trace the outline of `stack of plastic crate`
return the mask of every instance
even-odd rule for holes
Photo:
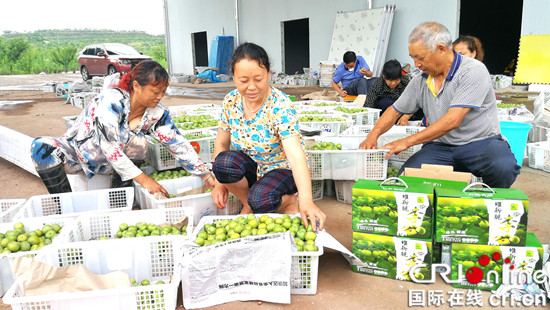
[[[326,187],[327,180],[332,180],[332,182],[328,182],[329,186],[334,184],[337,201],[351,203],[351,189],[357,179],[369,179],[382,180],[386,178],[388,161],[384,158],[388,150],[375,149],[365,150],[359,149],[359,145],[365,138],[348,136],[332,137],[317,136],[311,138],[305,143],[309,145],[307,152],[308,156],[309,168],[312,180],[322,180]],[[324,142],[340,145],[340,149],[336,150],[315,150],[311,149],[311,145]],[[327,196],[333,193],[329,190],[325,191]]]
[[[109,212],[127,210],[131,210],[134,198],[134,190],[131,186],[126,188],[106,189],[78,192],[74,192],[32,196],[26,201],[20,209],[13,217],[12,221],[28,218],[48,218],[52,217],[59,218],[70,218],[74,219],[85,212]]]
[[[36,260],[57,268],[81,264],[94,274],[101,275],[117,271],[122,271],[128,274],[128,281],[127,286],[101,290],[73,292],[63,292],[26,296],[17,282],[12,285],[3,297],[3,302],[11,304],[13,309],[143,309],[175,309],[177,305],[178,286],[181,280],[181,270],[177,264],[183,255],[183,248],[180,236],[163,236],[162,240],[156,237],[132,238],[53,244],[44,248],[40,254],[36,256]],[[151,284],[147,285],[132,286],[130,279],[134,279],[139,282],[149,280]]]
[[[401,139],[418,132],[424,129],[424,127],[414,126],[394,126],[389,130],[378,138],[378,147],[396,140]],[[348,204],[352,204],[352,190],[354,181],[334,179],[335,192],[337,201],[343,202]],[[421,145],[416,145],[398,154],[390,156],[384,170],[384,175],[381,179],[385,179],[387,176],[388,167],[393,167],[400,168],[407,159],[421,149]],[[339,139],[342,141],[346,141],[343,139],[356,139],[360,140],[359,143],[365,139],[375,125],[354,125],[341,133]]]

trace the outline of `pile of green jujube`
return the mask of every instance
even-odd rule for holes
[[[338,143],[339,144],[336,144],[332,142],[317,142],[319,143],[315,143],[311,148],[311,150],[340,150],[342,149],[342,145]],[[310,149],[308,148],[306,147],[306,149]]]
[[[320,103],[315,103],[314,106],[335,106],[339,104],[337,103],[330,103],[322,102]]]
[[[346,119],[342,118],[332,117],[326,118],[328,117],[318,116],[303,116],[299,118],[300,123],[301,122],[337,122],[346,121]]]
[[[354,113],[367,112],[370,110],[366,108],[352,108],[338,107],[334,109],[339,112],[348,113]]]
[[[514,108],[522,106],[524,104],[509,104],[501,103],[497,103],[497,108]]]
[[[160,172],[156,171],[154,171],[148,175],[150,177],[156,181],[158,181],[168,179],[174,179],[189,176],[192,174],[183,169],[176,169],[174,170],[168,170]]]
[[[218,126],[218,121],[209,115],[181,115],[183,116],[173,117],[173,121],[178,124],[176,126],[181,129],[186,130],[208,127],[213,127]]]
[[[24,224],[19,222],[14,224],[13,229],[0,234],[0,253],[5,253],[5,254],[18,252],[39,250],[45,245],[51,244],[53,239],[58,235],[62,227],[59,224],[45,225],[40,229],[28,231],[25,230]]]
[[[182,226],[181,230],[177,228],[170,225],[164,225],[160,226],[153,223],[137,222],[136,224],[131,226],[126,223],[119,224],[119,229],[116,234],[116,238],[124,238],[141,237],[148,236],[171,235],[187,235],[187,225]],[[103,237],[99,239],[106,239],[106,237]]]
[[[399,168],[391,166],[388,166],[387,171],[387,176],[388,178],[392,177],[396,177],[398,176]]]
[[[303,111],[299,112],[299,114],[326,114],[326,112],[318,111]]]
[[[136,281],[136,279],[132,278],[131,281],[133,286],[146,286],[151,285],[151,284],[150,280],[146,279],[145,279],[140,282]],[[153,284],[157,285],[162,284],[167,284],[164,281],[160,280]]]
[[[205,138],[213,137],[213,135],[209,134],[200,134],[196,135],[192,134],[185,134],[183,135],[185,139],[191,140]]]
[[[316,234],[313,230],[312,225],[304,226],[300,217],[291,218],[287,213],[279,217],[273,218],[267,215],[262,215],[258,218],[253,214],[249,214],[245,217],[241,216],[231,220],[218,220],[210,224],[206,224],[202,230],[198,232],[196,239],[194,241],[198,246],[203,246],[225,241],[237,239],[242,237],[284,232],[289,231],[294,238],[298,251],[319,251],[315,244]]]

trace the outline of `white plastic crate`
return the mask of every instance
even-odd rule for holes
[[[43,91],[46,92],[53,92],[51,93],[55,92],[56,88],[56,83],[46,83],[43,87]]]
[[[148,139],[147,160],[157,171],[172,169],[180,167],[179,163],[176,159],[162,144],[153,142],[151,139]],[[208,163],[213,162],[214,145],[217,132],[217,128],[210,127],[191,130],[180,130],[181,135],[193,135],[197,136],[200,134],[209,134],[213,136],[211,137],[195,139],[187,139],[193,147],[194,142],[198,143],[200,149],[198,153],[199,157],[203,162]]]
[[[65,229],[71,226],[74,221],[74,218],[67,218],[44,217],[40,218],[31,218],[19,219],[12,222],[8,222],[0,223],[0,232],[3,233],[13,229],[14,224],[20,222],[24,224],[25,231],[27,232],[38,229],[42,229],[44,225],[50,225],[57,224],[62,227],[60,234]],[[14,283],[14,279],[10,265],[12,260],[16,257],[25,257],[32,258],[41,253],[42,249],[38,250],[28,251],[23,251],[12,253],[3,253],[0,259],[0,295],[4,295],[10,286]],[[61,243],[63,239],[59,239],[59,235],[52,240],[53,244]],[[43,249],[47,247],[46,245]]]
[[[389,150],[376,149],[364,150],[358,148],[363,138],[359,137],[314,137],[315,142],[331,142],[343,145],[341,150],[307,150],[310,173],[312,180],[322,180],[326,179],[341,180],[356,180],[360,178],[367,179],[382,180],[386,178],[387,170],[387,160],[383,159]]]
[[[221,112],[221,105],[211,103],[213,104],[196,104],[186,105],[172,106],[168,107],[171,116],[177,116],[184,115],[188,114],[191,115],[196,112],[210,111],[215,110],[220,110]]]
[[[352,180],[334,180],[335,190],[336,196],[336,200],[343,203],[348,204],[352,204],[353,200],[352,197],[353,191],[353,187],[356,181]]]
[[[325,184],[323,180],[313,180],[311,181],[312,193],[313,201],[319,200],[323,199],[324,189]]]
[[[177,299],[178,287],[181,280],[181,273],[178,263],[183,254],[181,243],[182,239],[177,236],[164,236],[168,240],[159,240],[155,238],[127,238],[119,240],[105,240],[52,245],[44,248],[42,252],[35,259],[55,267],[82,264],[94,274],[105,274],[116,271],[125,271],[129,277],[139,281],[147,279],[152,283],[162,280],[167,284],[154,284],[146,286],[125,287],[102,290],[66,293],[62,292],[45,295],[23,296],[21,289],[17,283],[11,286],[3,299],[4,302],[10,304],[14,310],[29,310],[48,309],[55,310],[78,309],[117,309],[121,310],[168,309],[175,309],[177,305]]]
[[[379,147],[399,139],[405,138],[411,135],[419,132],[425,129],[425,127],[415,126],[398,126],[394,125],[386,132],[379,137],[377,143]],[[339,136],[361,136],[364,140],[371,131],[374,125],[358,125],[356,126],[352,126],[345,131]],[[421,149],[423,145],[419,145],[421,144],[412,146],[396,155],[392,155],[389,159],[406,160]]]
[[[532,132],[532,136],[531,141],[534,142],[539,142],[546,141],[550,140],[550,128],[541,126],[534,124],[533,127]]]
[[[406,137],[419,132],[425,129],[425,127],[417,126],[400,126],[394,125],[384,134],[399,135]],[[361,136],[366,137],[371,132],[374,125],[356,125],[349,127],[346,131],[341,134],[347,136]]]
[[[550,141],[542,141],[544,142],[530,143],[527,144],[528,152],[528,163],[530,168],[538,169],[543,171],[550,172]]]
[[[324,196],[333,196],[335,195],[334,186],[333,180],[329,179],[325,179],[324,182]]]
[[[172,198],[160,199],[156,199],[155,196],[139,185],[136,185],[139,189],[141,205],[142,209],[158,209],[184,207],[193,209],[194,213],[194,225],[197,225],[199,221],[203,216],[216,215],[219,213],[228,215],[237,214],[242,210],[242,203],[234,195],[229,195],[228,200],[224,209],[218,209],[214,203],[209,192],[205,193]],[[173,195],[202,186],[203,182],[201,178],[197,176],[190,176],[174,179],[162,180],[157,182],[167,190],[169,194]]]
[[[335,110],[334,113],[338,113],[344,117],[351,119],[355,125],[374,125],[377,121],[379,119],[381,110],[373,108],[360,108],[365,111],[354,113],[348,113],[342,112]],[[353,107],[356,108],[358,107]]]
[[[94,190],[105,189],[109,189],[111,186],[112,179],[111,175],[107,175],[97,174],[90,179],[83,173],[77,174],[67,174],[67,178],[71,186],[73,192],[85,191]]]
[[[198,144],[199,150],[198,155],[201,160],[206,163],[211,163],[214,159],[213,155],[217,131],[210,129],[195,129],[197,130],[181,131],[185,138],[186,137],[193,147],[195,147],[194,143]],[[190,136],[199,137],[204,135],[209,135],[209,137],[197,138],[192,138]]]
[[[399,159],[403,160],[407,160],[408,159],[417,152],[421,150],[422,146],[422,144],[418,144],[410,147],[403,151],[402,151],[398,154],[394,154],[389,157],[392,158]],[[396,134],[386,134],[388,133],[381,135],[378,139],[377,144],[378,142],[378,147],[381,147],[387,144],[397,140],[405,138],[407,136]]]
[[[178,162],[166,148],[159,143],[155,143],[148,139],[148,146],[146,156],[146,161],[150,163],[157,171],[172,169],[176,168],[180,166]]]
[[[71,93],[70,95],[70,99],[71,105],[75,106],[75,107],[83,109],[87,106],[90,101],[98,95],[98,93],[94,92],[80,92],[78,93]]]
[[[132,187],[109,189],[80,192],[74,192],[44,195],[31,196],[14,216],[13,221],[26,218],[45,217],[49,217],[64,218],[62,217],[76,218],[84,212],[104,211],[112,211],[131,210],[134,197],[134,190]]]
[[[152,210],[141,210],[88,214],[82,215],[75,219],[71,225],[62,231],[57,238],[63,242],[73,242],[97,240],[102,237],[106,237],[110,239],[115,239],[118,231],[121,224],[125,223],[130,226],[134,225],[138,222],[152,223],[158,225],[165,223],[175,223],[184,216],[188,216],[187,236],[181,235],[184,239],[192,233],[193,229],[194,216],[193,211],[188,208],[176,208]],[[165,236],[155,236],[159,238]]]
[[[316,129],[321,130],[321,135],[332,136],[339,136],[343,132],[349,127],[353,125],[353,121],[337,116],[333,114],[313,114],[309,115],[305,114],[300,114],[299,118],[307,116],[321,116],[327,119],[344,119],[346,120],[324,121],[299,121],[300,129],[309,129],[307,130]]]
[[[16,214],[26,201],[26,199],[0,199],[0,223],[3,223],[10,222],[15,214]]]
[[[318,251],[313,252],[305,251],[292,251],[292,259],[290,281],[290,287],[291,294],[309,294],[314,295],[317,291],[319,260],[319,256],[323,255],[323,246],[317,243]],[[211,224],[218,220],[230,220],[235,219],[240,215],[235,215],[231,216],[207,216],[202,218],[193,232],[191,240],[195,240],[198,233],[203,229],[205,224]],[[275,214],[267,213],[267,215],[274,218],[283,216],[280,214]],[[291,215],[291,219],[297,216],[299,215]],[[257,214],[258,217],[265,214]]]

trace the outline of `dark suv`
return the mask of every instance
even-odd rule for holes
[[[84,81],[88,80],[91,76],[96,75],[104,76],[105,75],[110,75],[118,72],[123,73],[130,71],[136,64],[145,59],[152,59],[150,56],[144,55],[128,45],[117,43],[106,43],[102,44],[96,44],[87,46],[79,53],[78,62],[79,69]]]

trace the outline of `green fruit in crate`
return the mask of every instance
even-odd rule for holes
[[[299,121],[302,122],[342,122],[346,121],[346,119],[335,117],[312,116],[301,116],[303,117],[299,117]]]
[[[16,230],[22,228],[24,229],[24,224],[20,222],[16,223],[13,225],[14,230]]]
[[[219,220],[215,221],[211,224],[205,224],[203,228],[197,233],[195,243],[200,246],[212,244],[209,242],[211,239],[213,243],[245,237],[252,235],[259,235],[271,233],[277,233],[290,231],[297,245],[303,246],[306,251],[305,244],[311,244],[308,248],[311,251],[317,251],[315,244],[316,234],[313,232],[311,224],[307,229],[302,225],[302,220],[298,217],[292,219],[288,214],[281,217],[272,218],[266,215],[259,216],[259,218],[252,214],[245,217],[240,216],[232,220]],[[205,239],[205,235],[209,237]],[[306,239],[306,233],[308,236]]]
[[[365,108],[352,108],[338,107],[334,110],[345,113],[349,113],[354,114],[352,113],[368,112],[369,110]]]
[[[7,245],[7,249],[11,252],[17,252],[19,251],[21,247],[20,248],[20,243],[16,241],[10,241]]]
[[[305,236],[305,240],[315,240],[316,238],[316,234],[313,232],[307,231],[309,232],[306,232]]]

